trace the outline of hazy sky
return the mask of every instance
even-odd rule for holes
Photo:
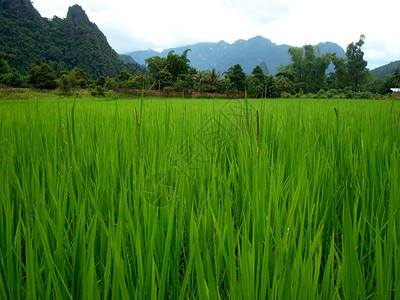
[[[399,22],[400,0],[382,0],[378,1],[358,0],[191,0],[33,0],[33,4],[43,17],[51,18],[55,15],[65,19],[69,5],[79,4],[86,12],[90,20],[95,23],[106,36],[110,44],[117,52],[122,54],[137,50],[162,49],[187,45],[199,42],[217,42],[221,40],[231,43],[239,39],[246,39],[259,35],[267,38],[277,44],[288,44],[294,46],[300,46],[328,41],[336,42],[345,49],[349,43],[358,41],[360,35],[364,34],[366,38],[363,50],[370,69],[400,59],[400,27]]]

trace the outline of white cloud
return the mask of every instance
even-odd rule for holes
[[[221,4],[227,9],[231,9],[242,15],[246,16],[258,24],[266,25],[272,21],[280,19],[284,17],[289,13],[291,9],[287,1],[271,0],[254,0],[250,1],[234,0],[220,0]]]
[[[400,9],[400,0],[382,0],[377,3],[361,0],[338,0],[334,1],[320,0],[245,0],[149,0],[143,1],[133,0],[35,0],[34,5],[43,16],[48,17],[54,16],[65,17],[69,6],[76,4],[81,5],[91,20],[103,31],[112,47],[120,53],[151,48],[166,48],[186,45],[199,42],[216,42],[223,40],[230,42],[240,39],[247,39],[260,34],[278,44],[286,44],[297,46],[328,41],[335,42],[345,48],[349,43],[357,41],[361,33],[366,36],[365,47],[365,56],[370,65],[383,64],[400,59],[400,39],[398,39],[398,13]]]

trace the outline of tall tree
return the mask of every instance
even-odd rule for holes
[[[166,67],[166,58],[164,57],[156,56],[152,56],[154,57],[150,57],[145,60],[150,75],[154,77],[160,72],[163,71],[165,71]]]
[[[184,54],[180,55],[174,54],[174,52],[172,49],[168,54],[166,60],[167,69],[171,74],[173,76],[173,80],[176,81],[179,75],[188,75],[191,68],[190,65],[190,61],[187,57],[188,52],[192,50],[188,49],[187,49],[182,53]]]
[[[354,91],[360,91],[361,85],[365,82],[368,77],[368,71],[366,68],[368,62],[363,59],[364,53],[361,48],[364,45],[365,37],[364,35],[361,35],[359,41],[356,43],[352,43],[348,45],[346,49],[347,69],[347,74],[349,81],[350,85]]]
[[[252,71],[252,75],[256,78],[262,83],[264,82],[265,76],[264,72],[260,65],[256,66]]]
[[[225,74],[226,76],[238,91],[240,91],[244,90],[245,86],[245,81],[246,75],[243,70],[240,64],[236,64],[228,69],[228,70]]]
[[[326,87],[326,71],[332,59],[332,55],[328,53],[320,55],[319,48],[310,45],[306,45],[302,48],[290,48],[288,51],[291,56],[292,64],[288,67],[292,68],[294,75],[294,81],[298,90],[302,89],[306,92],[316,92],[320,89]]]
[[[190,65],[190,60],[186,57],[190,49],[186,49],[181,56],[173,53],[175,51],[170,51],[166,57],[153,56],[145,60],[150,74],[155,80],[155,83],[158,83],[158,88],[163,88],[168,86],[172,86],[178,79],[182,80],[182,78],[188,78],[187,75],[191,75],[195,73],[194,69]]]
[[[266,77],[263,70],[260,65],[257,65],[252,71],[252,76],[248,76],[246,79],[246,85],[249,93],[258,97],[261,97],[267,93],[266,84]]]
[[[349,82],[348,74],[347,61],[345,58],[333,56],[333,57],[332,61],[335,67],[335,71],[333,77],[334,81],[333,85],[337,88],[343,88],[347,86]]]
[[[213,91],[216,91],[218,88],[218,86],[221,81],[221,74],[219,72],[218,73],[214,67],[209,74],[209,83]]]

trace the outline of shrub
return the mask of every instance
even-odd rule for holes
[[[95,87],[91,89],[91,92],[92,96],[99,97],[104,97],[105,95],[105,91],[104,87],[100,86],[95,86]]]
[[[46,64],[42,64],[41,66],[33,65],[30,72],[29,77],[28,83],[32,84],[35,87],[41,89],[55,89],[57,86],[56,80],[56,76],[53,70],[50,66]]]

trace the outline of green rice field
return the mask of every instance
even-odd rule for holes
[[[310,99],[174,99],[138,98],[132,99],[56,98],[25,100],[0,100],[0,299],[363,299],[400,299],[400,101]]]

